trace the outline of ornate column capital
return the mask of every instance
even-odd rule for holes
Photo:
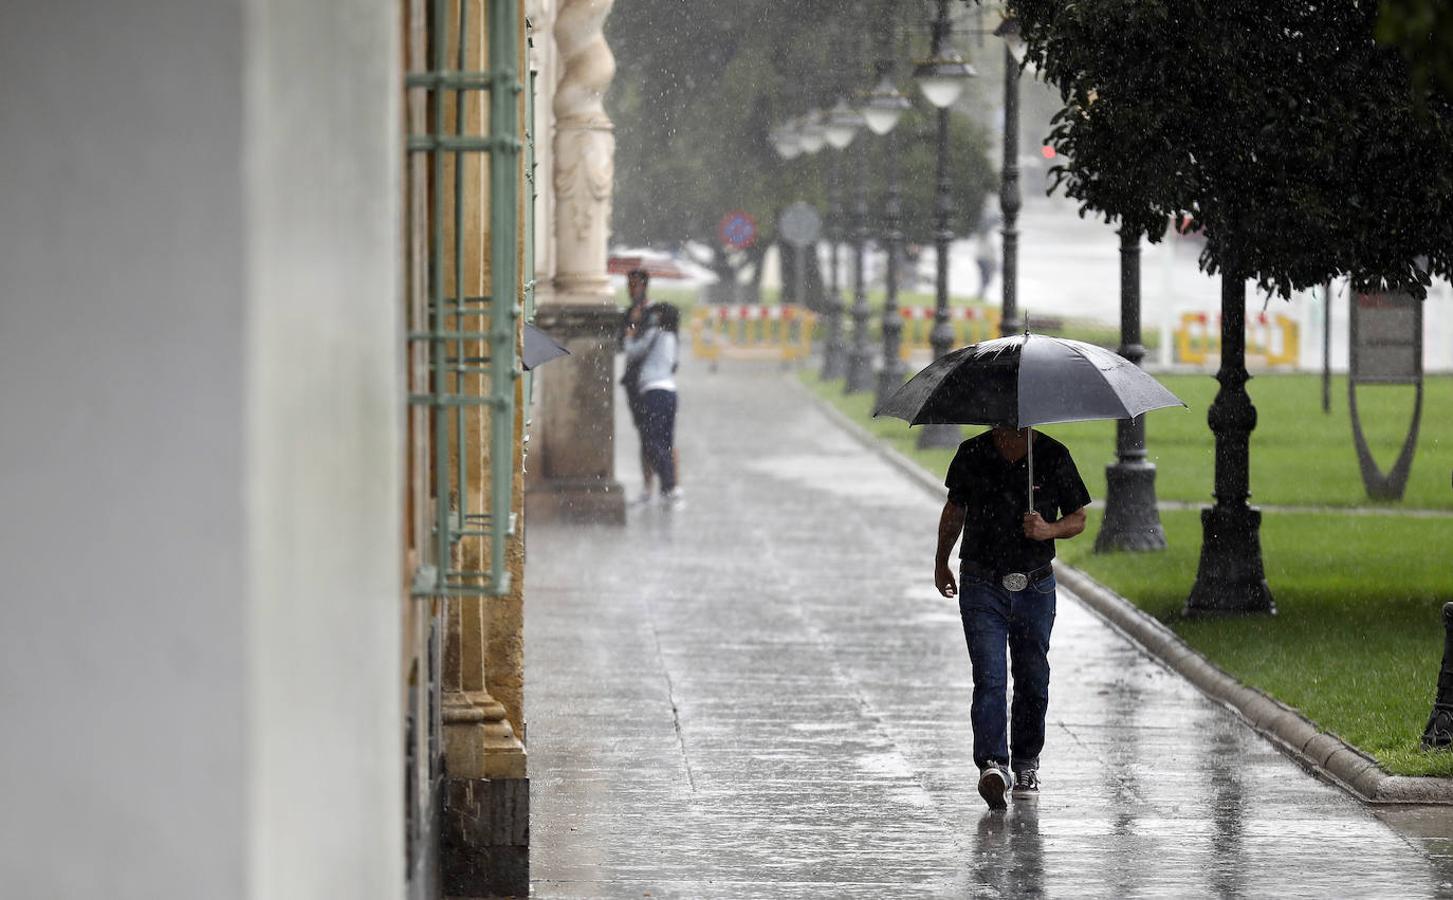
[[[609,303],[611,298],[607,270],[607,250],[614,171],[614,130],[603,105],[603,96],[615,72],[614,59],[603,37],[602,26],[615,0],[559,0],[553,31],[562,73],[552,102],[556,123],[553,182],[556,190],[555,229],[557,256],[555,286],[557,303]]]
[[[610,130],[611,123],[604,109],[603,96],[615,73],[614,59],[603,36],[604,21],[615,0],[559,0],[553,32],[564,71],[552,102],[559,127],[585,127]]]

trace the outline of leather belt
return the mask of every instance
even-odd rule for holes
[[[1001,586],[1008,591],[1022,591],[1032,584],[1036,584],[1054,573],[1052,563],[1027,572],[996,571],[970,560],[961,560],[961,572]]]

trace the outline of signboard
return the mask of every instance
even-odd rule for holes
[[[803,249],[817,241],[821,231],[821,219],[816,210],[807,202],[797,201],[790,205],[782,212],[778,225],[779,236],[794,247],[794,282],[796,302],[808,305],[806,290],[806,254]]]
[[[719,223],[718,236],[722,244],[732,249],[743,250],[750,248],[756,241],[758,234],[758,226],[756,221],[748,212],[736,210],[726,214]]]
[[[1406,294],[1359,294],[1354,295],[1350,311],[1349,407],[1360,468],[1368,496],[1374,499],[1401,499],[1404,493],[1419,430],[1423,397],[1423,303]],[[1362,429],[1357,404],[1357,388],[1362,385],[1414,385],[1416,390],[1413,418],[1401,452],[1391,470],[1385,476],[1373,459]]]
[[[800,248],[816,242],[821,234],[821,219],[814,207],[802,200],[789,205],[783,212],[779,222],[779,232],[788,243]]]
[[[1351,319],[1351,356],[1354,378],[1363,383],[1416,384],[1422,377],[1422,304],[1406,294],[1356,294]]]

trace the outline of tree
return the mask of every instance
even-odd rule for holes
[[[693,5],[690,16],[684,15],[679,0],[637,0],[617,5],[606,25],[619,70],[606,103],[616,125],[617,159],[613,241],[679,247],[690,241],[713,248],[712,266],[721,278],[734,280],[749,267],[759,278],[761,255],[775,238],[775,224],[782,207],[799,198],[825,209],[829,171],[836,157],[846,179],[854,172],[861,146],[783,161],[767,139],[772,129],[789,118],[871,87],[872,50],[856,5],[838,0],[742,0],[733,4]],[[991,170],[984,154],[986,135],[966,118],[955,127],[957,227],[965,235],[976,225]],[[927,231],[932,189],[932,139],[899,140],[905,171],[905,226],[910,236]],[[729,254],[717,244],[716,229],[721,216],[734,208],[750,212],[762,228],[756,248],[746,254]],[[911,136],[928,127],[928,111],[915,107],[898,127]],[[880,163],[866,164],[871,192],[879,192]],[[905,3],[901,10],[905,23],[923,12]],[[874,217],[881,208],[881,197],[870,198]],[[902,90],[913,90],[905,78],[900,78]],[[875,140],[864,132],[857,140]]]
[[[1200,567],[1188,612],[1273,610],[1260,555],[1259,514],[1249,507],[1249,438],[1257,417],[1244,386],[1244,285],[1247,278],[1280,295],[1345,275],[1362,290],[1406,290],[1423,297],[1431,276],[1453,275],[1453,110],[1446,96],[1417,94],[1403,56],[1373,39],[1378,7],[1372,0],[1223,0],[1216,4],[1154,0],[1020,0],[1015,4],[1032,59],[1065,99],[1049,140],[1069,161],[1055,169],[1056,182],[1090,211],[1159,239],[1172,217],[1191,216],[1207,238],[1201,267],[1223,276],[1221,388],[1208,416],[1216,438],[1215,506],[1203,512],[1204,540]]]
[[[1446,95],[1453,95],[1453,6],[1445,0],[1383,0],[1377,24],[1377,37],[1380,42],[1398,47],[1409,64],[1415,88],[1421,92],[1435,86]]]
[[[1158,0],[1025,0],[1017,5],[1033,59],[1066,100],[1049,137],[1069,162],[1056,168],[1056,180],[1087,210],[1136,225],[1157,240],[1175,215],[1192,215],[1209,239],[1201,260],[1207,272],[1240,271],[1281,296],[1341,275],[1368,290],[1407,290],[1423,297],[1431,275],[1453,276],[1453,106],[1444,98],[1431,98],[1425,115],[1419,111],[1406,62],[1374,40],[1377,5],[1367,0],[1225,0],[1217,4],[1167,4]]]

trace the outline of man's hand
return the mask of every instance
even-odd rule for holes
[[[1050,540],[1058,536],[1057,531],[1054,526],[1044,520],[1041,515],[1036,512],[1028,512],[1023,515],[1023,533],[1026,538],[1038,541]]]
[[[1023,518],[1023,533],[1026,538],[1038,541],[1073,538],[1084,531],[1086,520],[1084,507],[1065,516],[1055,523],[1048,523],[1036,512],[1026,513]]]
[[[935,585],[941,595],[947,598],[954,598],[957,593],[957,585],[950,565],[943,561],[937,561],[935,565]]]
[[[941,595],[948,598],[956,596],[958,587],[949,563],[952,550],[963,529],[966,509],[950,500],[946,502],[941,513],[938,531],[937,547],[935,557],[935,585]]]

